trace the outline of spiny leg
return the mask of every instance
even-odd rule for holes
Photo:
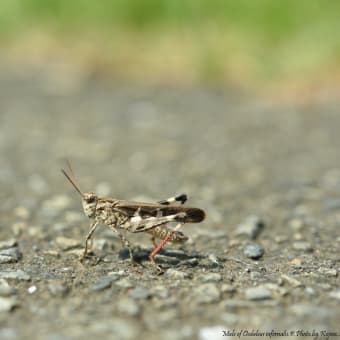
[[[114,227],[112,226],[110,226],[110,229],[117,233],[122,243],[122,246],[128,248],[129,254],[130,259],[132,264],[135,265],[136,265],[136,261],[134,260],[132,251],[130,243],[127,238]]]
[[[184,204],[187,200],[187,195],[185,194],[180,194],[173,197],[167,198],[169,199],[159,201],[158,203],[164,205],[169,205],[176,202],[181,202],[179,203]]]
[[[88,243],[91,239],[92,236],[96,229],[98,225],[98,222],[94,221],[91,225],[90,231],[89,232],[86,237],[85,242],[85,246],[83,254],[81,260],[84,260],[85,256],[86,257],[89,247],[88,248]]]
[[[163,271],[155,262],[154,258],[156,254],[160,251],[171,238],[179,229],[183,224],[184,223],[178,223],[174,229],[168,232],[168,233],[166,236],[160,243],[152,252],[149,257],[152,264],[155,268],[157,272],[163,272]]]

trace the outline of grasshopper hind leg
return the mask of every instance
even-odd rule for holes
[[[173,230],[169,231],[162,241],[155,248],[152,252],[149,257],[152,264],[158,274],[162,274],[164,271],[161,267],[157,265],[154,259],[155,256],[176,233],[183,224],[184,223],[180,223],[176,225],[176,226]]]

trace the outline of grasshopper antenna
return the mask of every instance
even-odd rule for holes
[[[74,179],[71,178],[64,169],[61,169],[61,171],[69,181],[75,189],[80,195],[82,197],[84,197],[84,193],[80,190],[78,185],[75,183]],[[70,167],[71,171],[72,173],[72,170]],[[68,164],[69,166],[69,163]]]

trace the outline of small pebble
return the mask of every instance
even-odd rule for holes
[[[336,210],[340,209],[340,199],[336,198],[326,198],[322,203],[325,210]]]
[[[193,300],[200,304],[211,303],[213,303],[219,301],[220,297],[220,292],[216,284],[212,283],[206,283],[193,288]]]
[[[64,217],[65,215],[65,220],[68,224],[72,224],[76,223],[81,222],[84,220],[84,214],[82,212],[78,211],[66,211]]]
[[[27,224],[24,222],[17,222],[13,224],[12,223],[11,229],[12,229],[15,236],[18,236],[25,232],[27,229]]]
[[[251,239],[256,239],[260,232],[261,232],[265,225],[264,221],[258,216],[253,215],[255,216],[251,216],[247,217],[245,221],[243,222],[236,228],[235,235],[245,235],[249,237]]]
[[[223,313],[220,318],[223,321],[227,324],[229,325],[231,324],[235,324],[240,321],[240,316],[238,314],[234,313]]]
[[[296,218],[292,219],[289,223],[289,227],[297,231],[301,230],[304,225],[304,224],[303,220],[298,218]]]
[[[92,249],[95,251],[101,251],[108,250],[110,247],[110,242],[106,239],[99,238],[95,238],[93,241]]]
[[[18,300],[14,297],[0,297],[0,312],[8,312],[12,310],[15,307],[19,306]]]
[[[296,279],[284,274],[281,275],[282,280],[288,283],[294,287],[298,287],[302,285],[302,283]]]
[[[111,287],[113,280],[113,279],[109,277],[105,277],[100,279],[91,287],[91,291],[92,291],[96,292],[104,290]]]
[[[9,270],[5,270],[7,271],[0,271],[0,278],[9,279],[19,280],[28,281],[31,279],[29,275],[23,271],[21,270],[13,270],[15,271]]]
[[[191,278],[191,275],[188,273],[181,271],[170,268],[165,272],[165,276],[172,279],[182,280],[183,279],[187,279]]]
[[[251,244],[253,245],[247,245],[244,250],[244,255],[249,258],[254,259],[258,259],[263,256],[263,255],[265,251],[263,247],[259,245],[255,244]]]
[[[115,285],[123,288],[130,288],[134,287],[134,284],[130,281],[127,279],[124,278],[120,280],[115,282]]]
[[[53,281],[48,284],[48,288],[50,292],[53,296],[65,297],[69,291],[69,289],[64,283],[56,281],[56,282]]]
[[[17,217],[23,219],[28,219],[30,216],[30,212],[27,208],[19,206],[14,209],[14,213],[16,216]]]
[[[302,263],[302,260],[300,258],[296,258],[292,260],[288,263],[291,265],[297,267],[301,267]]]
[[[263,273],[256,271],[252,271],[250,274],[251,281],[252,280],[257,280],[263,277]]]
[[[336,277],[338,274],[336,269],[330,268],[326,268],[322,267],[318,269],[318,272],[322,274],[323,275],[331,277]]]
[[[266,288],[262,287],[258,286],[260,287],[249,288],[245,290],[245,295],[246,299],[251,300],[260,300],[271,299],[272,297],[272,293]]]
[[[279,285],[272,283],[265,283],[267,284],[263,284],[263,287],[268,289],[273,292],[276,293],[281,296],[284,296],[288,294],[288,290],[284,288],[279,286]]]
[[[130,298],[124,297],[119,300],[118,301],[117,306],[117,310],[121,313],[128,316],[136,316],[140,315],[141,311],[141,308],[136,301]]]
[[[12,295],[16,293],[16,290],[8,284],[8,282],[4,279],[0,279],[0,296],[8,296]]]
[[[312,246],[309,242],[301,241],[297,241],[293,243],[293,249],[306,252],[311,252],[313,251],[313,247]]]
[[[45,255],[47,255],[55,257],[60,257],[60,253],[58,251],[52,250],[47,250],[42,253]]]
[[[222,280],[222,278],[221,274],[217,273],[208,273],[206,274],[205,274],[200,277],[200,281],[205,283],[208,282],[218,282]]]
[[[236,287],[232,285],[228,284],[223,284],[221,287],[221,291],[224,293],[231,293],[236,292]]]
[[[305,289],[305,293],[308,295],[313,296],[317,295],[317,292],[311,287],[306,287]]]
[[[65,195],[57,195],[43,202],[41,209],[41,213],[45,216],[50,217],[55,217],[62,211],[70,205],[71,201],[69,197]]]
[[[332,298],[336,298],[334,299],[340,300],[340,289],[336,290],[338,291],[333,291],[329,293],[329,296]]]
[[[165,286],[160,285],[158,286],[154,286],[152,290],[153,295],[157,296],[158,297],[163,299],[168,298],[170,294],[169,291]]]
[[[28,179],[28,184],[32,190],[36,192],[38,194],[43,194],[47,193],[49,189],[46,180],[38,174],[32,174]]]
[[[219,265],[218,259],[217,258],[215,254],[212,253],[208,255],[208,259],[213,263]]]
[[[101,291],[110,287],[111,287],[113,281],[114,281],[118,280],[120,276],[118,274],[114,273],[112,273],[105,277],[100,278],[91,288],[92,291]]]
[[[29,287],[27,291],[28,291],[29,294],[32,294],[36,292],[37,291],[37,287],[36,286],[33,286]]]
[[[130,291],[130,294],[131,298],[136,299],[147,299],[151,297],[151,294],[149,290],[141,286],[138,286],[136,287]]]
[[[76,239],[68,238],[60,236],[56,238],[56,242],[59,247],[64,251],[79,247],[81,246],[81,241],[80,241]]]
[[[1,241],[0,242],[0,250],[10,248],[17,246],[17,240],[13,238],[10,239]]]

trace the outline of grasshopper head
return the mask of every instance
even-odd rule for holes
[[[93,193],[84,193],[82,201],[84,211],[86,215],[90,218],[94,217],[95,216],[97,201],[98,203],[98,197]]]

